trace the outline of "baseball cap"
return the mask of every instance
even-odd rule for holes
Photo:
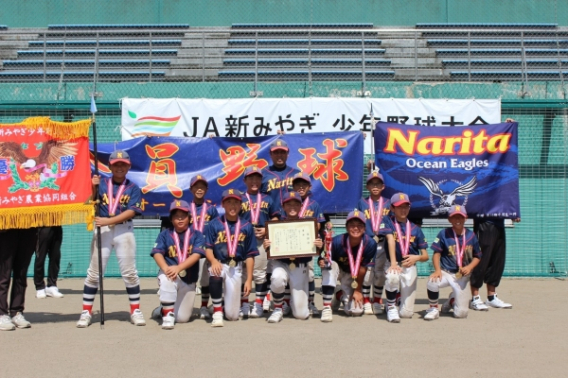
[[[457,214],[464,216],[466,219],[467,217],[467,211],[465,207],[466,206],[458,205],[452,205],[450,208],[448,215],[448,217],[450,217]]]
[[[397,193],[391,197],[391,205],[396,207],[402,204],[406,203],[410,204],[411,203],[407,194],[403,193]]]
[[[190,184],[190,188],[198,182],[200,181],[205,183],[206,186],[208,186],[208,182],[207,181],[202,175],[199,174],[191,178]]]
[[[261,169],[260,169],[256,166],[246,167],[244,174],[244,177],[246,177],[253,174],[257,174],[261,176],[262,178],[263,174]]]
[[[183,200],[173,200],[170,206],[170,213],[175,210],[181,210],[187,212],[189,212],[190,207],[188,203],[189,202],[187,202]]]
[[[377,178],[381,180],[384,184],[384,179],[382,175],[377,171],[372,171],[367,177],[366,183],[368,183],[373,179]]]
[[[293,183],[298,180],[302,180],[308,182],[311,186],[311,179],[309,175],[305,173],[301,172],[300,172],[293,176],[292,184]]]
[[[289,151],[288,145],[285,140],[278,139],[271,143],[270,150],[271,152],[277,150],[281,149],[282,150]]]
[[[223,202],[228,199],[233,198],[237,199],[240,201],[242,201],[242,193],[237,189],[228,189],[222,192],[222,202]]]
[[[361,221],[361,222],[365,224],[366,222],[365,216],[363,212],[359,210],[355,209],[349,213],[346,219],[346,225],[350,220],[355,219],[357,219]]]
[[[282,199],[282,204],[286,203],[287,202],[295,200],[300,202],[301,204],[302,202],[302,200],[300,194],[294,191],[284,193]]]
[[[131,163],[130,158],[128,153],[122,150],[117,150],[113,152],[112,152],[109,158],[109,164],[111,165],[119,162],[123,162],[127,164],[131,165]]]

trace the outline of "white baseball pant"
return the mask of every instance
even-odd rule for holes
[[[354,290],[351,286],[353,280],[350,274],[341,270],[335,261],[333,261],[330,270],[322,270],[322,286],[331,286],[335,287],[338,280],[340,281],[340,287],[344,294],[341,299],[344,306],[344,310],[347,315],[354,316],[363,315],[363,307],[355,305],[353,300],[349,301],[352,296]]]
[[[305,263],[297,265],[295,269],[291,270],[289,265],[277,260],[272,260],[272,268],[273,268],[270,288],[273,293],[278,294],[283,294],[288,283],[291,291],[290,306],[294,317],[303,320],[309,318],[308,300],[309,270]]]
[[[177,277],[175,281],[171,281],[160,269],[158,277],[160,292],[159,296],[162,303],[175,303],[174,308],[175,321],[179,323],[184,323],[190,320],[193,311],[196,292],[195,294],[196,283],[188,284]]]
[[[373,297],[380,297],[382,294],[382,292],[379,293],[379,288],[383,288],[385,284],[386,279],[385,268],[385,264],[387,260],[385,249],[381,246],[377,248],[377,252],[375,258],[375,264],[373,269],[368,269],[365,275],[365,278],[363,284],[364,287],[369,287],[374,286]]]
[[[455,277],[455,274],[442,271],[442,279],[439,281],[435,281],[429,280],[427,284],[427,289],[433,292],[439,292],[439,289],[450,286],[452,289],[454,296],[454,318],[467,318],[470,292],[468,287],[470,280],[470,276],[463,276],[459,279]]]
[[[410,268],[402,267],[401,273],[393,273],[387,272],[391,265],[388,260],[385,264],[384,270],[386,274],[385,290],[392,292],[395,291],[399,291],[401,296],[400,298],[401,304],[399,310],[399,314],[401,318],[410,318],[413,316],[416,293],[417,279],[417,270],[416,266],[408,267]]]
[[[236,267],[231,267],[227,264],[222,264],[221,278],[223,281],[223,287],[224,309],[225,317],[229,320],[233,321],[239,319],[239,315],[242,292],[241,294],[242,274],[244,263],[239,262]],[[220,300],[222,298],[212,298],[214,307],[217,305],[216,300]],[[209,269],[209,275],[212,276],[211,269]]]
[[[266,282],[266,278],[268,262],[266,250],[264,249],[263,244],[264,239],[260,239],[256,238],[259,255],[254,257],[253,279],[254,283],[259,285]],[[247,274],[246,269],[243,269],[243,279],[242,277],[243,283],[247,278]]]

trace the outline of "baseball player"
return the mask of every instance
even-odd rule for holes
[[[468,313],[469,292],[468,287],[471,272],[479,264],[481,253],[476,235],[464,226],[467,218],[467,212],[465,206],[453,205],[450,209],[448,219],[452,226],[439,232],[431,247],[434,252],[433,263],[435,271],[430,276],[427,286],[427,290],[430,306],[424,317],[425,320],[434,320],[439,318],[438,300],[440,288],[449,286],[453,289],[450,297],[442,307],[442,312],[447,313],[453,308],[455,318],[466,318]]]
[[[313,261],[312,257],[300,257],[296,258],[291,258],[275,259],[271,260],[272,266],[272,276],[270,289],[272,293],[274,305],[274,310],[268,319],[268,323],[277,323],[281,321],[284,315],[283,310],[284,297],[286,288],[291,289],[291,300],[289,304],[292,313],[295,318],[304,320],[310,316],[309,305],[309,274],[308,263]],[[292,191],[284,194],[282,204],[284,212],[282,218],[288,220],[296,220],[301,218],[300,215],[302,208],[302,200],[299,193]],[[317,237],[314,244],[319,251],[323,244],[321,238]],[[271,243],[270,239],[264,239],[264,248],[269,250]]]
[[[266,252],[263,243],[265,235],[265,229],[264,225],[267,220],[274,220],[280,218],[280,207],[275,205],[270,196],[260,193],[260,189],[262,182],[263,172],[255,166],[246,168],[244,175],[244,179],[247,189],[246,193],[242,196],[242,206],[240,214],[241,218],[251,223],[253,227],[256,239],[256,243],[259,254],[255,259],[254,264],[253,278],[255,283],[256,295],[254,306],[250,312],[250,316],[254,318],[262,317],[263,311],[263,303],[268,291],[268,282],[266,276],[268,262]],[[245,316],[249,316],[249,304],[248,297],[242,297],[241,313]]]
[[[411,204],[408,195],[401,193],[397,193],[391,197],[391,211],[395,214],[390,218],[394,231],[394,237],[396,246],[394,250],[390,250],[385,264],[386,276],[385,288],[387,300],[387,321],[396,323],[400,322],[400,317],[409,318],[413,317],[417,278],[416,262],[428,262],[428,254],[426,249],[428,245],[421,229],[408,220],[408,216]],[[400,286],[400,310],[396,309],[397,296]]]
[[[293,190],[301,196],[302,204],[299,214],[299,218],[316,218],[318,226],[318,234],[320,229],[322,229],[322,224],[325,224],[326,220],[317,202],[311,198],[311,181],[310,176],[302,172],[299,172],[293,176],[292,185]],[[315,305],[314,301],[315,293],[314,270],[313,260],[308,263],[309,273],[309,305],[310,315],[316,316],[319,315],[319,311]],[[285,296],[288,304],[289,304],[289,288],[287,288]]]
[[[199,260],[205,256],[204,245],[204,238],[202,233],[189,227],[190,221],[190,205],[184,200],[174,200],[170,206],[170,220],[173,224],[172,228],[161,232],[158,236],[150,255],[154,258],[160,270],[158,274],[163,329],[173,329],[176,322],[188,322],[192,314],[196,292],[196,283],[199,272]]]
[[[140,188],[126,177],[131,165],[130,157],[125,151],[117,150],[110,155],[110,169],[113,177],[109,179],[102,179],[96,175],[92,178],[94,200],[96,187],[98,184],[99,196],[101,198],[99,216],[95,218],[95,226],[100,227],[101,239],[102,263],[101,269],[104,273],[111,252],[114,247],[123,280],[124,280],[130,303],[130,319],[133,324],[139,326],[146,325],[143,315],[139,308],[140,294],[140,286],[138,273],[136,267],[136,244],[134,236],[132,218],[142,212],[140,208],[141,196]],[[83,310],[77,323],[77,328],[87,328],[91,323],[93,302],[99,285],[99,272],[97,248],[96,242],[97,238],[95,232],[91,246],[91,259],[84,285],[83,294]]]
[[[223,309],[222,304],[224,296],[224,312],[227,320],[239,320],[241,296],[248,297],[251,291],[254,263],[254,258],[259,254],[256,247],[255,236],[251,223],[239,217],[242,204],[242,193],[236,189],[226,189],[222,195],[222,205],[226,214],[212,220],[206,230],[206,257],[210,264],[209,273],[210,290],[214,309],[212,327],[223,327]],[[246,268],[246,280],[242,286],[243,264]]]
[[[388,250],[395,250],[395,243],[393,235],[393,227],[389,218],[390,208],[390,200],[380,195],[385,187],[383,176],[376,170],[369,174],[366,181],[366,187],[369,193],[369,197],[360,199],[357,209],[365,213],[366,221],[366,233],[373,238],[377,243],[377,250],[375,261],[374,269],[368,271],[365,277],[362,290],[364,298],[364,314],[369,315],[374,314],[378,315],[383,313],[382,295],[386,278],[384,267]],[[373,286],[373,303],[371,307],[370,297],[371,283]]]
[[[322,271],[322,281],[323,307],[321,314],[321,322],[332,322],[332,310],[331,306],[338,278],[342,289],[336,293],[336,299],[343,303],[345,314],[354,316],[363,314],[363,301],[362,286],[367,269],[373,266],[373,261],[377,248],[375,240],[365,233],[365,226],[366,220],[364,214],[357,209],[348,214],[346,221],[347,233],[333,237],[331,252],[331,269],[325,269],[324,257],[318,258],[318,263]]]

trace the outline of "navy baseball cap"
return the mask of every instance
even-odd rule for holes
[[[294,201],[294,200],[299,202],[302,203],[302,200],[300,194],[294,191],[289,191],[291,192],[286,192],[282,197],[282,204],[283,204],[290,201]]]
[[[128,153],[122,150],[117,150],[113,152],[112,152],[109,158],[109,164],[111,165],[119,162],[123,162],[127,164],[131,165],[131,163],[130,158]]]
[[[467,211],[464,205],[452,205],[450,208],[448,215],[448,217],[450,217],[457,214],[464,216],[466,219],[467,217]]]
[[[187,201],[181,200],[173,200],[170,206],[170,213],[175,210],[181,210],[189,213],[190,206]]]
[[[364,213],[361,211],[356,209],[351,212],[348,215],[346,219],[346,225],[350,220],[355,219],[357,219],[363,223],[364,225],[366,222],[366,221]]]
[[[237,189],[228,189],[222,192],[222,202],[223,202],[228,199],[233,198],[237,199],[240,201],[242,201],[242,193]]]
[[[260,169],[256,166],[246,167],[244,174],[244,177],[248,177],[249,175],[256,174],[260,175],[262,178],[263,174],[261,169]]]
[[[271,143],[270,150],[271,152],[277,150],[282,150],[289,151],[288,145],[284,140],[278,139]]]
[[[376,178],[380,179],[384,184],[384,179],[382,175],[377,171],[372,171],[367,177],[366,183],[368,184],[370,181]]]
[[[411,203],[407,194],[403,193],[397,193],[391,197],[391,205],[395,207],[399,206],[405,203],[411,204],[409,203]]]
[[[205,183],[206,186],[208,186],[208,182],[207,181],[202,175],[199,174],[191,178],[190,184],[190,188],[198,182],[202,182]]]
[[[311,179],[309,175],[305,173],[301,172],[300,172],[293,176],[292,184],[293,183],[298,180],[302,180],[308,182],[311,186]]]

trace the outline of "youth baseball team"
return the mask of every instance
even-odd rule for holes
[[[221,204],[224,214],[219,216],[216,206],[206,198],[208,183],[206,176],[196,175],[190,180],[191,202],[175,199],[170,204],[169,217],[162,222],[162,229],[150,253],[158,267],[159,305],[152,313],[152,318],[161,319],[162,329],[173,329],[176,323],[188,322],[192,316],[196,294],[201,291],[199,318],[210,321],[212,327],[223,327],[225,320],[234,321],[244,317],[261,318],[271,310],[266,322],[277,323],[290,314],[299,320],[319,316],[322,322],[332,322],[334,312],[341,308],[349,316],[386,314],[388,322],[397,323],[413,316],[417,282],[417,263],[429,261],[428,244],[420,227],[408,219],[411,203],[407,194],[398,192],[389,199],[380,196],[385,187],[383,177],[378,171],[372,171],[365,181],[369,196],[360,200],[345,222],[346,233],[332,236],[320,207],[312,195],[310,176],[288,165],[289,148],[284,140],[278,139],[270,145],[271,165],[263,169],[248,167],[244,173],[245,193],[230,187],[222,193]],[[424,320],[436,320],[443,313],[453,312],[455,318],[467,318],[468,309],[485,311],[491,308],[512,308],[496,296],[496,290],[504,270],[505,258],[504,220],[489,218],[475,224],[475,232],[466,228],[467,211],[464,206],[453,205],[448,214],[450,226],[440,231],[431,245],[434,270],[427,283],[428,308]],[[134,325],[143,326],[146,322],[140,308],[140,286],[136,263],[136,248],[132,218],[140,212],[141,192],[139,187],[126,177],[132,163],[126,151],[117,150],[110,155],[111,178],[92,177],[94,200],[96,187],[100,198],[99,215],[94,219],[101,232],[102,267],[99,267],[95,233],[91,247],[91,259],[83,289],[83,308],[76,327],[85,328],[91,324],[93,305],[99,282],[99,268],[104,272],[111,252],[115,251],[130,303],[130,320]],[[320,311],[315,304],[314,258],[306,257],[267,259],[271,244],[265,225],[268,220],[316,219],[318,229],[313,244],[318,254],[316,261],[322,273],[321,290],[324,304]],[[0,328],[26,328],[32,325],[23,317],[23,306],[12,319],[6,314],[0,317],[13,326]],[[449,286],[453,290],[441,308],[438,302],[440,288]],[[488,296],[484,303],[478,294],[483,282],[487,284]],[[254,280],[255,299],[251,306],[249,300]],[[387,304],[383,304],[383,290]]]

